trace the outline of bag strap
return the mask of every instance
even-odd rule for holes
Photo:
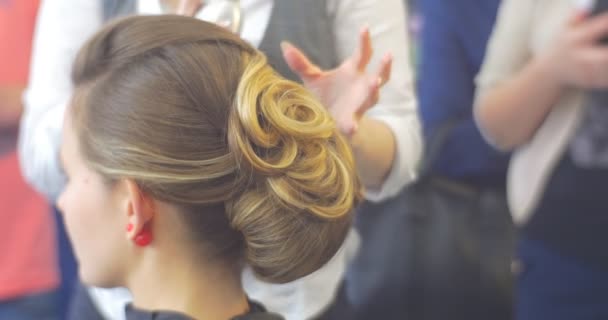
[[[443,122],[431,136],[427,141],[425,145],[423,157],[419,165],[419,180],[426,180],[430,175],[432,170],[432,166],[439,156],[441,151],[450,135],[453,131],[455,127],[464,121],[464,117],[452,117]]]

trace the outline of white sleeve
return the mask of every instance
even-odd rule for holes
[[[21,124],[19,146],[20,165],[25,179],[37,190],[53,200],[57,197],[63,187],[64,179],[58,158],[64,112],[72,93],[72,88],[70,76],[72,63],[79,49],[84,43],[102,24],[100,1],[45,0],[40,5],[34,39],[29,83],[24,95],[24,111]]]
[[[381,60],[385,53],[393,53],[393,63],[390,81],[381,89],[379,104],[369,110],[367,116],[384,122],[392,131],[395,137],[396,149],[393,166],[382,187],[376,190],[367,190],[366,198],[371,201],[380,201],[396,195],[407,184],[413,181],[416,177],[416,171],[422,152],[422,141],[420,123],[417,112],[417,101],[415,97],[413,85],[413,75],[409,51],[409,40],[406,21],[406,11],[403,0],[328,0],[328,10],[330,15],[335,17],[334,26],[336,41],[337,52],[339,59],[343,60],[350,56],[357,45],[358,37],[358,31],[365,25],[369,25],[374,51],[368,70],[374,72],[378,69]]]
[[[109,288],[87,287],[87,291],[93,304],[104,319],[119,320],[126,320],[125,307],[132,302],[133,298],[129,290],[121,287],[113,288]]]

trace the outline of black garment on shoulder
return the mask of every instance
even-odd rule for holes
[[[136,309],[131,305],[126,306],[126,319],[129,320],[196,320],[188,316],[177,312],[167,311],[147,311]],[[268,312],[260,305],[250,301],[250,309],[248,313],[235,317],[229,320],[284,320],[284,318],[276,314]]]

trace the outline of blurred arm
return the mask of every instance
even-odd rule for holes
[[[58,156],[64,113],[72,92],[72,87],[70,77],[72,62],[80,47],[101,25],[100,1],[82,1],[55,0],[51,1],[43,1],[40,7],[34,41],[30,74],[30,81],[24,97],[24,112],[20,129],[19,152],[21,166],[24,177],[31,185],[50,199],[54,199],[63,188],[64,178],[58,160]]]
[[[552,76],[547,60],[532,57],[532,53],[530,49],[530,34],[533,29],[533,11],[534,2],[523,0],[505,0],[501,5],[498,21],[488,47],[486,58],[478,79],[479,90],[477,94],[475,109],[475,117],[486,139],[496,147],[503,150],[511,150],[528,141],[542,123],[553,105],[559,97],[561,88]]]

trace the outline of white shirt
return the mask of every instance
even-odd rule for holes
[[[501,2],[498,19],[489,42],[485,60],[477,78],[478,92],[477,90],[476,105],[491,90],[520,72],[531,59],[544,53],[567,24],[569,17],[577,10],[593,7],[594,2],[589,0],[506,0]],[[510,210],[516,223],[525,224],[538,206],[550,177],[565,152],[583,117],[584,91],[573,88],[564,91],[529,142],[515,150],[510,163],[507,180],[507,193]]]
[[[102,25],[100,1],[45,0],[41,4],[34,43],[30,83],[25,94],[25,107],[19,148],[22,170],[27,180],[38,190],[53,200],[63,188],[63,179],[58,160],[61,127],[67,102],[73,92],[69,76],[72,62],[79,48]],[[380,190],[368,190],[366,196],[368,200],[379,201],[397,194],[403,186],[415,179],[416,167],[422,151],[422,146],[416,101],[413,95],[412,71],[409,62],[408,36],[406,31],[405,8],[402,0],[327,0],[327,13],[334,18],[334,30],[337,56],[340,61],[348,58],[356,48],[359,28],[367,24],[370,28],[375,53],[370,63],[370,70],[376,70],[384,53],[391,52],[394,58],[391,80],[383,87],[378,105],[371,109],[367,115],[386,123],[393,131],[396,141],[396,153],[392,170]],[[352,258],[358,245],[356,232],[351,232],[341,250],[326,266],[309,276],[285,285],[254,284],[246,271],[244,275],[245,286],[249,295],[254,299],[259,298],[269,309],[279,311],[289,320],[307,319],[319,314],[330,304],[341,281],[347,264]],[[273,0],[240,0],[244,16],[241,36],[255,46],[260,44],[271,14]],[[157,0],[139,0],[138,9],[142,14],[156,14],[161,12]],[[279,299],[277,295],[283,295],[290,292],[292,296],[288,299]],[[118,314],[110,319],[120,319],[121,309]]]

